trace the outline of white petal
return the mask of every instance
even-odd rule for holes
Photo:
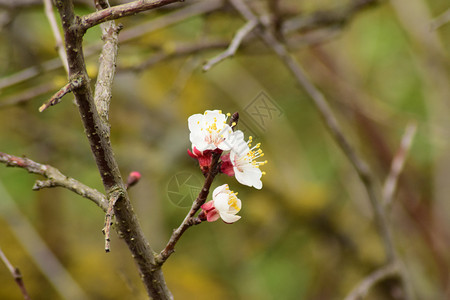
[[[224,222],[229,223],[233,223],[240,219],[241,217],[242,216],[232,215],[234,214],[220,213],[219,211],[220,216]]]
[[[256,167],[252,167],[249,163],[243,170],[244,171],[239,171],[239,169],[235,167],[232,169],[234,170],[236,179],[239,183],[252,187],[252,186],[258,189],[262,189],[262,183],[260,179],[262,175],[262,173],[260,169]]]
[[[229,139],[231,144],[232,144],[232,151],[234,151],[237,155],[241,156],[246,154],[249,150],[248,144],[247,143],[244,139],[244,135],[242,131],[238,130],[232,134]]]
[[[194,114],[188,118],[188,125],[190,132],[199,130],[200,127],[203,126],[203,115],[199,114]]]
[[[190,135],[190,140],[192,144],[192,147],[196,147],[199,151],[203,151],[207,149],[209,145],[206,141],[205,143],[204,135],[199,134],[195,132],[191,132]]]
[[[229,208],[229,203],[228,205],[229,198],[229,194],[227,193],[219,193],[214,199],[214,205],[217,210],[221,213],[226,212],[228,212]]]
[[[217,197],[218,194],[223,193],[227,190],[228,186],[228,184],[224,184],[222,185],[217,187],[213,192],[213,200],[216,196]]]

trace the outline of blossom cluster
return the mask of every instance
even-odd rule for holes
[[[231,114],[224,114],[219,110],[208,110],[201,114],[194,114],[188,118],[188,124],[190,132],[190,140],[192,144],[192,151],[188,149],[188,154],[192,157],[198,160],[200,168],[205,176],[208,172],[213,158],[213,154],[220,155],[220,172],[230,176],[234,176],[239,183],[258,189],[262,189],[262,184],[261,177],[266,173],[260,170],[260,167],[268,162],[257,160],[264,155],[259,143],[252,147],[252,136],[245,140],[243,132],[239,130],[233,130],[235,123],[228,124],[227,121]],[[216,221],[220,218],[227,223],[232,223],[240,219],[240,216],[235,215],[241,210],[241,200],[237,198],[237,194],[230,190],[227,184],[225,184],[216,188],[213,192],[213,200],[202,205],[202,211],[201,216],[210,222]]]

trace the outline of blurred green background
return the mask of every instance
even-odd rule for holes
[[[366,192],[349,162],[331,138],[309,98],[299,87],[283,64],[263,43],[256,39],[245,43],[234,57],[226,60],[206,72],[201,71],[202,64],[223,49],[217,49],[173,57],[139,70],[132,68],[157,55],[177,53],[179,47],[211,41],[229,41],[244,22],[229,6],[216,11],[192,17],[121,43],[110,114],[112,144],[124,178],[132,171],[140,171],[143,179],[129,191],[132,202],[152,247],[159,252],[187,212],[191,189],[185,186],[179,189],[186,198],[179,204],[172,194],[174,177],[189,177],[193,186],[202,182],[201,171],[185,151],[190,147],[187,117],[211,109],[241,113],[240,128],[262,145],[267,161],[262,191],[246,187],[226,175],[218,176],[213,187],[227,182],[243,202],[242,219],[231,226],[220,222],[202,224],[188,230],[177,245],[176,252],[163,267],[167,282],[176,299],[341,299],[365,276],[384,263],[385,257],[382,244],[374,226]],[[449,71],[450,23],[435,28],[435,19],[449,8],[448,0],[412,0],[383,2],[356,13],[345,23],[289,33],[286,37],[291,49],[318,88],[325,94],[351,143],[374,170],[381,188],[406,127],[411,121],[418,126],[389,216],[393,226],[396,244],[407,269],[418,299],[447,299],[450,295],[449,269],[450,171],[449,123],[450,77]],[[32,299],[144,299],[146,294],[125,244],[112,234],[112,252],[105,255],[102,231],[104,214],[98,207],[70,191],[58,188],[33,192],[31,188],[38,177],[21,169],[0,167],[0,246],[14,266],[19,266]],[[62,68],[42,72],[37,77],[0,89],[0,151],[59,167],[62,173],[104,192],[72,95],[67,95],[60,104],[40,114],[37,108],[65,83],[66,76]],[[12,9],[2,4],[0,8],[0,85],[12,75],[57,57],[53,35],[41,4]],[[337,11],[353,1],[286,1],[279,1],[286,18],[307,17],[318,11]],[[164,17],[195,2],[187,1],[180,6],[170,7],[120,20],[125,30]],[[0,299],[21,299],[21,294],[6,267],[0,262]],[[388,282],[377,287],[367,299],[396,299],[396,294]],[[83,44],[87,47],[100,41],[101,30],[97,27],[88,31]],[[94,84],[98,62],[98,51],[86,60]],[[63,268],[43,272],[36,260],[46,265],[55,257]],[[269,13],[266,1],[251,1],[256,12]],[[75,5],[79,14],[92,12],[93,8],[82,3]],[[21,97],[25,99],[20,105],[4,105]],[[49,250],[38,245],[35,237],[40,237]],[[257,106],[264,117],[254,113]]]

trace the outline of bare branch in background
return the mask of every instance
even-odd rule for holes
[[[59,299],[90,299],[84,291],[71,275],[58,258],[48,246],[25,215],[21,211],[16,203],[15,199],[11,197],[1,181],[0,182],[0,193],[1,197],[0,206],[0,216],[14,234],[17,240],[43,274],[48,280],[60,296]]]
[[[37,181],[32,190],[39,190],[43,188],[56,187],[63,187],[72,191],[79,195],[92,201],[106,212],[107,208],[107,201],[104,195],[96,190],[91,188],[72,178],[65,176],[57,169],[49,165],[44,165],[33,161],[27,158],[19,157],[0,152],[0,163],[4,163],[6,166],[13,167],[19,167],[24,169],[31,173],[42,175],[48,179],[45,181]]]
[[[392,161],[390,171],[383,186],[383,192],[382,190],[383,199],[383,203],[385,207],[389,207],[392,203],[392,202],[397,185],[400,173],[402,172],[407,155],[410,149],[418,126],[414,123],[408,125],[402,138],[400,146]]]
[[[399,273],[398,266],[395,264],[389,264],[375,271],[362,280],[346,297],[345,300],[359,300],[364,299],[372,287],[373,287],[382,281],[393,277],[397,277]]]
[[[170,51],[162,50],[152,55],[144,61],[136,65],[128,67],[120,67],[119,70],[122,71],[133,71],[140,72],[151,67],[156,64],[169,59],[173,58],[182,57],[198,53],[200,52],[226,48],[228,45],[228,41],[223,40],[223,41],[217,40],[219,41],[204,41],[197,43],[182,45],[176,47]]]
[[[209,0],[191,5],[158,18],[143,23],[122,31],[118,41],[122,44],[133,40],[139,37],[182,21],[195,16],[213,11],[221,7],[223,2],[220,0]],[[0,90],[34,78],[45,72],[53,71],[63,66],[59,58],[55,58],[45,62],[38,66],[33,66],[25,69],[13,74],[0,79]],[[84,52],[85,58],[96,54],[102,49],[104,43],[100,42],[85,47]]]
[[[68,72],[67,57],[64,48],[64,46],[56,19],[53,10],[53,6],[51,0],[43,0],[44,4],[44,8],[45,14],[46,15],[53,33],[56,43],[56,49],[61,60],[63,66],[67,74]]]
[[[139,0],[124,4],[111,7],[98,11],[82,17],[81,21],[81,25],[84,30],[86,30],[94,26],[104,22],[117,19],[128,16],[137,14],[137,13],[154,9],[159,7],[178,2],[181,2],[181,0]]]
[[[8,259],[0,247],[0,258],[4,263],[9,270],[20,289],[24,299],[29,300],[30,298],[24,284],[22,276],[19,269],[13,266]]]
[[[258,23],[254,20],[250,20],[240,29],[239,29],[234,37],[231,42],[228,48],[223,52],[207,61],[203,67],[203,71],[207,71],[214,65],[229,57],[233,56],[236,52],[241,43],[246,36],[255,28]]]
[[[30,101],[31,100],[51,92],[55,90],[55,85],[51,83],[46,83],[39,85],[26,90],[18,94],[13,95],[3,99],[0,103],[0,108],[2,108],[23,104]]]
[[[434,31],[438,29],[446,24],[450,22],[450,8],[443,13],[431,21],[431,23],[430,27],[431,31]]]
[[[273,49],[273,50],[289,69],[301,87],[305,90],[312,100],[322,119],[333,137],[341,149],[347,157],[355,169],[367,191],[374,216],[377,229],[383,241],[388,263],[398,264],[399,259],[394,244],[392,230],[388,221],[384,207],[379,199],[374,177],[367,163],[359,156],[351,145],[346,137],[326,100],[324,95],[311,83],[303,69],[282,43],[278,41],[274,34],[270,30],[269,24],[263,23],[264,29],[260,33],[261,37],[267,45]],[[236,10],[240,12],[243,17],[248,20],[259,20],[242,0],[229,0]],[[402,281],[406,296],[406,299],[412,299],[411,290],[405,274],[399,271],[399,275]]]
[[[292,31],[300,31],[304,32],[320,28],[332,27],[337,26],[342,27],[358,13],[365,9],[382,2],[382,0],[355,0],[350,2],[348,6],[338,7],[333,9],[317,11],[309,15],[300,15],[297,17],[292,18],[283,22],[281,30],[283,36]]]
[[[310,16],[309,15],[292,18],[283,22],[282,31],[283,35],[318,28],[330,28],[331,32],[325,31],[324,34],[317,36],[312,33],[306,35],[299,40],[294,38],[292,42],[294,48],[298,44],[307,45],[314,44],[335,36],[336,32],[346,24],[338,18],[332,16],[338,15],[342,16],[339,9],[331,10],[319,11]],[[122,44],[133,40],[144,35],[177,23],[195,16],[208,13],[220,9],[223,5],[223,1],[219,0],[209,0],[193,4],[162,16],[143,23],[122,31],[119,37],[119,42]],[[35,78],[43,73],[58,69],[63,65],[58,57],[45,62],[38,66],[33,66],[6,77],[0,79],[0,90],[31,79]],[[97,53],[102,47],[104,43],[95,43],[85,47],[84,52],[86,58]],[[365,8],[378,1],[372,0],[368,0],[366,6],[360,5],[359,6],[351,5],[352,9],[348,9],[353,13],[348,16],[344,16],[348,19],[355,16],[358,11],[356,8]],[[331,21],[327,22],[323,21],[324,16]],[[222,47],[218,45],[217,48],[224,48],[229,45],[227,44]],[[167,52],[167,58],[173,57]],[[162,60],[155,58],[158,62]],[[290,41],[286,40],[289,45]],[[204,49],[208,50],[209,46]],[[201,51],[201,49],[195,51]]]
[[[42,5],[42,0],[0,0],[0,8],[13,9],[22,9],[31,7],[40,6]],[[90,0],[75,0],[74,2],[78,4],[84,4],[82,5],[92,6],[92,1]]]

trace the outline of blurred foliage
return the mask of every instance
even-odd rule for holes
[[[161,50],[171,54],[177,46],[211,40],[230,39],[244,22],[230,9],[191,18],[120,45],[118,66],[111,107],[112,144],[124,177],[135,169],[143,174],[142,181],[129,192],[152,248],[162,250],[173,229],[183,220],[188,208],[175,205],[168,194],[168,182],[181,171],[201,177],[197,164],[185,153],[189,145],[187,117],[208,109],[221,109],[226,112],[240,111],[240,128],[260,142],[269,162],[265,167],[264,187],[260,191],[242,186],[224,175],[218,177],[213,186],[228,182],[243,200],[242,219],[231,226],[220,222],[199,225],[188,230],[177,245],[177,251],[163,267],[167,282],[176,299],[341,299],[366,275],[384,263],[383,247],[373,224],[365,190],[351,166],[329,135],[306,94],[299,88],[283,64],[258,40],[242,47],[235,56],[222,62],[206,73],[200,71],[203,63],[221,50],[214,50],[166,60],[140,72],[121,69],[140,63]],[[393,224],[397,246],[408,270],[418,299],[444,299],[449,297],[449,238],[448,169],[450,165],[448,102],[450,23],[429,31],[430,21],[448,9],[448,0],[416,0],[402,6],[383,3],[360,12],[342,29],[337,37],[310,47],[297,47],[292,50],[317,86],[324,92],[352,143],[375,171],[380,187],[387,175],[393,155],[397,150],[406,125],[412,121],[418,123],[418,130],[399,184],[399,189],[389,217]],[[0,166],[0,180],[21,211],[90,299],[143,299],[145,292],[126,246],[113,234],[111,253],[105,255],[103,245],[103,213],[90,202],[66,190],[56,189],[31,192],[35,177],[22,170]],[[102,191],[102,185],[71,94],[59,104],[40,114],[37,109],[65,82],[64,70],[58,69],[0,91],[0,101],[43,83],[55,84],[54,90],[35,97],[21,105],[0,108],[1,151],[55,166],[65,174]],[[42,7],[32,7],[17,11],[0,10],[13,16],[0,33],[0,77],[4,78],[27,67],[36,66],[57,56],[50,28]],[[12,263],[20,269],[32,299],[63,299],[40,270],[11,228],[23,221],[19,217],[12,225],[4,216],[14,212],[5,210],[0,215],[0,245]],[[352,1],[289,1],[279,3],[292,14],[304,15],[345,5]],[[19,291],[7,269],[0,264],[0,299],[22,299]],[[167,8],[119,20],[126,29],[169,13],[171,8]],[[249,113],[261,96],[278,109],[266,122]],[[367,299],[395,299],[388,281],[376,288]],[[86,35],[85,46],[100,41],[100,28],[93,28]],[[98,55],[87,59],[89,75],[96,77]],[[423,16],[415,22],[426,33],[421,41],[408,17]],[[92,12],[89,6],[77,6],[77,14]],[[265,8],[265,1],[252,1],[253,5]],[[421,42],[432,38],[434,42],[426,45]]]

